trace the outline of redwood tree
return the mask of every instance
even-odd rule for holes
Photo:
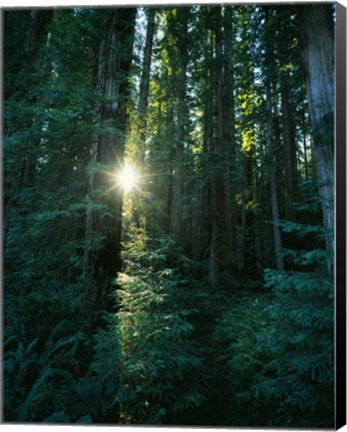
[[[101,238],[101,242],[94,253],[89,254],[89,265],[91,269],[92,277],[87,291],[86,306],[86,312],[87,320],[91,323],[95,320],[99,311],[108,307],[110,288],[120,268],[120,255],[122,203],[122,191],[115,187],[115,177],[116,171],[121,169],[124,151],[124,136],[126,128],[127,112],[126,106],[129,95],[129,75],[132,58],[132,47],[133,43],[136,8],[114,8],[106,15],[105,24],[106,31],[100,41],[99,49],[98,78],[98,87],[101,99],[100,108],[100,131],[93,149],[97,169],[93,175],[91,193],[95,196],[94,201],[102,210],[93,210],[92,223],[87,219],[86,230]]]
[[[313,150],[316,165],[318,185],[322,207],[325,232],[326,247],[331,256],[331,267],[334,251],[334,138],[333,134],[334,122],[334,34],[332,14],[332,7],[329,3],[313,7],[308,5],[298,6],[298,18],[302,49],[303,61],[306,74],[306,85],[314,145]]]

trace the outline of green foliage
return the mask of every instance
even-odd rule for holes
[[[276,324],[272,329],[272,337],[276,345],[275,353],[279,355],[282,360],[279,372],[287,377],[282,386],[283,391],[287,385],[290,391],[281,404],[281,410],[292,410],[293,414],[287,419],[295,425],[301,424],[315,424],[321,427],[332,427],[334,423],[333,414],[334,368],[334,284],[331,276],[325,272],[305,273],[300,272],[284,273],[267,270],[264,275],[267,288],[272,288],[276,296],[276,302],[268,306],[267,311],[272,319]]]
[[[194,309],[186,304],[183,308],[180,302],[182,293],[189,289],[174,269],[167,267],[168,251],[170,244],[169,239],[150,240],[142,236],[133,237],[127,245],[125,254],[126,272],[119,276],[120,289],[116,293],[121,308],[117,314],[119,322],[120,353],[120,373],[121,391],[119,395],[121,410],[121,421],[125,423],[135,423],[156,424],[165,422],[168,418],[175,419],[175,414],[193,406],[197,406],[204,400],[198,385],[198,370],[201,360],[192,340],[193,327],[188,321]]]
[[[223,359],[226,364],[227,393],[225,397],[225,402],[227,415],[225,420],[226,424],[236,424],[240,426],[266,426],[269,421],[277,416],[275,400],[280,397],[269,393],[267,399],[256,389],[257,383],[262,382],[276,370],[276,357],[272,354],[270,349],[264,346],[261,342],[266,335],[270,326],[269,317],[264,310],[272,298],[268,295],[257,296],[245,291],[241,297],[237,295],[229,310],[217,321],[214,337],[217,343],[225,347]],[[270,386],[271,393],[276,392],[276,388]],[[233,411],[232,406],[237,406],[238,410]]]
[[[119,377],[120,371],[120,341],[118,325],[118,320],[115,314],[109,313],[103,316],[105,323],[105,328],[97,331],[93,336],[90,343],[94,353],[92,362],[90,368],[91,373],[100,389],[102,397],[100,401],[101,416],[104,418],[111,413],[113,420],[120,421],[117,415],[119,402],[118,397],[120,389]]]
[[[230,421],[243,425],[266,425],[294,427],[314,425],[318,427],[333,427],[334,423],[333,411],[334,397],[334,279],[326,269],[326,253],[320,249],[303,251],[299,250],[285,250],[286,260],[294,262],[300,270],[280,271],[269,269],[264,270],[264,287],[270,292],[256,295],[246,292],[242,298],[237,297],[231,310],[218,322],[215,336],[219,342],[227,346],[227,352],[230,386],[236,391],[230,398],[230,404],[244,403],[248,408],[239,413],[241,417],[230,416]],[[319,227],[308,226],[305,230],[301,230],[301,235],[320,232]],[[297,232],[299,224],[287,223],[282,225],[291,232]],[[241,418],[247,418],[247,423]]]
[[[4,356],[4,383],[5,421],[34,422],[45,421],[45,418],[51,416],[54,411],[62,408],[71,415],[72,411],[64,395],[67,388],[73,388],[76,383],[76,374],[79,368],[77,357],[78,350],[85,337],[81,332],[71,336],[66,335],[72,323],[61,321],[52,330],[44,342],[38,337],[29,343],[25,343],[12,331],[5,335]],[[74,422],[76,417],[68,416],[69,421]],[[57,415],[53,420],[58,421]]]

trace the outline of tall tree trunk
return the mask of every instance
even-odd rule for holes
[[[87,189],[88,190],[86,199],[87,201],[86,227],[85,232],[85,241],[83,265],[84,272],[88,272],[88,269],[91,262],[92,253],[91,250],[92,240],[94,235],[93,230],[93,218],[94,220],[93,201],[94,187],[96,171],[96,164],[97,160],[99,136],[96,136],[91,146],[91,153],[90,165],[92,165],[89,175],[89,183]],[[99,44],[98,60],[97,65],[97,73],[96,90],[99,95],[103,95],[104,79],[104,70],[105,66],[104,62],[105,54],[105,40],[102,40]],[[95,107],[95,112],[100,114],[102,105],[100,100],[97,100]]]
[[[173,193],[173,175],[172,171],[173,163],[173,155],[171,150],[170,155],[166,173],[165,178],[166,187],[165,191],[163,195],[164,206],[163,213],[165,233],[170,234],[171,218],[172,205]],[[174,122],[174,114],[173,107],[169,105],[166,117],[165,142],[172,142],[173,138],[172,133],[172,126]],[[171,89],[168,85],[167,92],[167,100],[171,99]]]
[[[287,198],[286,207],[287,218],[294,220],[294,210],[293,205],[298,198],[298,179],[297,160],[295,140],[294,130],[293,128],[289,92],[287,82],[287,78],[284,72],[281,72],[280,76],[281,94],[282,113],[283,119],[283,136],[285,155],[284,153],[285,173],[285,181]]]
[[[254,238],[255,260],[255,268],[257,275],[261,277],[263,265],[262,246],[262,232],[260,220],[261,220],[261,216],[259,213],[258,204],[259,206],[258,189],[258,183],[257,179],[256,170],[253,166],[252,187],[252,197],[254,204],[253,216],[254,218]]]
[[[283,201],[278,197],[285,197],[285,190],[286,186],[284,180],[284,173],[283,164],[278,163],[278,161],[282,161],[284,157],[283,146],[283,142],[282,131],[280,127],[279,106],[278,100],[279,96],[277,84],[277,76],[273,76],[272,81],[269,87],[270,89],[271,108],[272,116],[272,136],[273,166],[275,171],[276,187],[277,200],[279,212],[279,214],[284,213],[285,207]]]
[[[207,33],[205,43],[204,64],[205,62],[204,75],[204,81],[203,108],[204,112],[203,117],[203,150],[204,158],[201,163],[201,168],[203,175],[208,168],[209,163],[208,158],[209,153],[213,148],[213,74],[211,70],[211,67],[213,59],[213,43],[211,34]],[[201,260],[206,260],[208,257],[210,244],[211,230],[212,225],[211,218],[211,183],[205,175],[201,180],[201,197],[200,212],[201,216],[200,223],[197,225],[202,228],[199,229],[200,239],[200,247],[196,257]],[[210,9],[207,9],[205,18],[208,23],[210,15]]]
[[[188,60],[188,26],[189,8],[177,8],[177,20],[176,24],[178,32],[177,37],[177,45],[179,58],[178,61],[177,94],[178,105],[177,110],[177,115],[178,141],[176,145],[174,182],[173,203],[171,223],[171,232],[176,241],[180,244],[182,241],[182,204],[183,186],[184,142],[186,138],[186,123],[188,114],[187,110],[186,93],[187,68]]]
[[[215,172],[212,179],[211,186],[211,200],[212,222],[212,230],[210,247],[209,270],[209,284],[216,289],[219,283],[221,238],[223,231],[225,220],[225,216],[224,201],[225,195],[222,172],[221,171],[223,158],[224,154],[223,149],[223,74],[222,51],[221,11],[221,7],[216,7],[214,19],[215,29],[215,121],[214,150],[216,157],[216,161]]]
[[[313,155],[315,160],[318,180],[318,185],[322,206],[325,234],[326,248],[330,255],[330,268],[333,264],[334,244],[334,135],[333,131],[334,125],[334,42],[332,12],[330,4],[297,6],[300,36],[302,47],[304,68],[306,75],[306,84],[313,139]]]
[[[141,148],[138,155],[139,162],[143,162],[145,154],[145,147],[146,131],[147,117],[146,119],[147,112],[149,91],[150,73],[152,58],[152,52],[155,27],[155,15],[156,11],[154,7],[149,7],[147,15],[148,20],[147,25],[145,46],[144,49],[142,71],[140,85],[140,89],[138,109],[139,123],[139,135]]]
[[[150,6],[147,11],[147,21],[146,38],[143,56],[143,60],[141,77],[139,90],[138,113],[137,137],[136,138],[138,143],[134,158],[139,170],[142,171],[144,167],[145,154],[146,150],[146,136],[147,116],[148,100],[149,94],[150,74],[152,58],[152,52],[155,27],[155,16],[156,10]],[[140,211],[142,198],[139,196],[135,196],[133,200],[133,210],[132,215],[135,226],[140,226]]]
[[[269,164],[270,186],[271,199],[272,219],[273,227],[274,247],[277,270],[283,270],[284,266],[282,254],[282,246],[281,233],[279,227],[279,222],[280,220],[278,203],[277,188],[276,163],[273,145],[273,123],[272,102],[270,82],[267,79],[266,96],[267,124],[266,138],[268,154],[269,154]]]
[[[225,152],[226,160],[228,164],[226,168],[227,172],[225,186],[225,229],[227,252],[233,262],[235,260],[236,246],[236,212],[237,208],[236,204],[235,183],[235,170],[236,154],[235,131],[234,94],[234,79],[233,32],[233,8],[229,5],[224,8],[224,64],[223,87],[224,100],[223,103],[223,128]]]
[[[250,275],[256,272],[255,236],[255,222],[253,204],[254,198],[253,194],[254,190],[253,180],[254,182],[254,149],[251,147],[248,151],[243,153],[243,165],[244,187],[242,209],[243,249],[242,255],[243,259],[242,268],[245,274]]]
[[[273,31],[272,26],[272,18],[274,17],[269,15],[270,9],[264,6],[266,24],[265,45],[265,80],[266,102],[266,141],[270,190],[270,197],[272,218],[273,234],[273,247],[275,255],[276,268],[279,270],[284,270],[284,263],[282,255],[282,243],[281,232],[279,227],[280,217],[278,194],[279,185],[278,184],[278,160],[279,162],[278,146],[280,139],[280,133],[278,123],[277,102],[273,103],[273,96],[276,97],[278,95],[272,93],[271,85],[273,84],[273,92],[275,93],[276,89],[275,64],[273,55],[274,49],[273,40],[270,36],[270,32]]]
[[[103,166],[103,170],[98,169],[95,173],[93,179],[93,189],[97,195],[97,203],[104,207],[105,211],[95,211],[93,215],[93,235],[100,237],[101,243],[96,253],[90,257],[90,264],[92,276],[92,282],[87,291],[86,318],[91,325],[98,316],[98,312],[108,308],[108,296],[114,279],[121,266],[120,255],[121,229],[122,197],[121,191],[114,188],[114,170],[122,164],[124,148],[124,137],[126,125],[126,103],[129,91],[128,77],[132,58],[132,49],[136,9],[119,8],[112,10],[109,14],[106,25],[109,30],[105,40],[101,41],[100,53],[99,64],[99,85],[103,100],[101,108],[101,115],[102,121],[113,127],[113,131],[101,131],[96,148],[96,162]]]
[[[306,112],[302,111],[302,130],[303,138],[304,158],[304,165],[305,179],[308,179],[308,156],[307,139],[307,135],[306,124],[305,113]]]

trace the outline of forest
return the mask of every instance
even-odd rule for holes
[[[32,423],[161,425],[305,428],[334,428],[334,60],[335,4],[266,4],[235,4],[41,8],[3,9],[3,372],[3,422]]]

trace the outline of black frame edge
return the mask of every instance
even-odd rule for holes
[[[336,178],[335,195],[336,199],[335,234],[336,269],[335,308],[335,389],[335,421],[336,429],[343,427],[346,423],[346,8],[342,5],[336,2],[336,40],[335,44],[336,50],[335,69],[336,87],[336,97],[335,102],[336,114],[335,119],[336,143],[335,152],[336,168],[335,172]]]

